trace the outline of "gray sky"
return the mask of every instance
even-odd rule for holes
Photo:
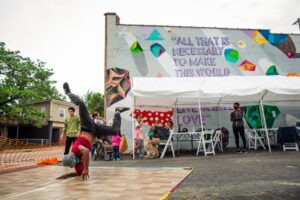
[[[104,92],[104,16],[104,12],[117,12],[123,24],[146,24],[212,27],[247,28],[260,28],[269,29],[273,32],[292,33],[300,33],[298,26],[291,25],[300,15],[300,0],[229,0],[174,0],[170,1],[156,0],[149,1],[135,0],[14,0],[0,0],[0,41],[4,41],[10,50],[20,50],[22,55],[47,62],[47,67],[53,69],[55,73],[53,79],[57,81],[57,89],[62,92],[61,86],[63,82],[68,81],[73,91],[81,95],[85,94],[87,90]]]

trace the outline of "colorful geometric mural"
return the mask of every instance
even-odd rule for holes
[[[111,68],[106,70],[106,74],[105,78],[106,84],[106,104],[108,107],[117,102],[125,98],[131,87],[130,77],[129,75],[129,71],[123,69],[117,68]]]
[[[262,128],[262,121],[260,113],[260,107],[257,105],[253,106],[251,106],[243,107],[244,113],[244,118],[245,118],[247,123],[250,128]],[[279,116],[280,114],[280,112],[277,106],[264,105],[264,111],[266,120],[267,128],[272,128],[275,121]]]
[[[238,40],[237,43],[237,45],[241,48],[245,48],[246,47],[246,43],[242,40]]]
[[[296,48],[294,43],[290,36],[287,36],[284,42],[278,45],[277,48],[290,58],[295,58],[296,52]]]
[[[143,53],[143,50],[138,42],[136,42],[138,41],[134,42],[130,48],[131,52],[135,54]]]
[[[169,33],[170,33],[174,30],[173,29],[169,27],[165,30]]]
[[[130,107],[132,96],[128,92],[130,88],[129,72],[131,77],[157,77],[159,82],[159,77],[205,77],[228,76],[245,76],[249,75],[262,76],[280,75],[285,76],[296,76],[300,77],[300,34],[276,34],[272,33],[268,30],[252,29],[208,28],[199,27],[177,26],[133,25],[119,24],[119,19],[113,15],[107,15],[108,18],[107,23],[107,53],[106,58],[107,68],[111,67],[106,74],[106,94],[107,105],[106,110],[108,120],[112,118],[115,106],[121,106],[125,105]],[[280,115],[276,117],[274,128],[282,125],[286,125],[285,116],[291,110],[284,108],[288,104],[280,106],[280,112],[274,108],[274,113]],[[205,128],[214,128],[219,126],[215,119],[218,119],[211,110],[206,112],[204,118]],[[223,114],[222,126],[226,127],[231,131],[231,124],[228,118],[231,111],[227,110]],[[132,133],[131,126],[131,119],[127,119],[124,113],[123,117],[126,119],[122,126],[129,135]],[[260,117],[254,121],[255,115],[251,117],[248,112],[248,123],[254,126],[261,126]],[[127,73],[128,78],[120,77],[123,73]],[[116,73],[114,80],[111,73]],[[268,108],[265,108],[267,117]],[[122,69],[116,68],[122,65]],[[250,117],[253,122],[249,122]],[[271,122],[267,122],[269,127]]]
[[[256,67],[256,65],[247,60],[244,60],[240,65],[240,70],[243,71],[255,71]]]
[[[155,28],[152,32],[147,39],[148,40],[164,40],[164,39],[161,35],[159,31]]]
[[[157,58],[161,56],[165,51],[165,48],[161,45],[157,43],[155,43],[151,45],[150,49],[153,55]]]
[[[249,30],[243,30],[244,33],[254,40],[257,44],[262,45],[263,45],[269,42],[272,45],[276,47],[287,56],[289,57],[287,58],[295,58],[297,53],[296,52],[295,44],[290,36],[286,34],[274,34],[269,32],[271,31],[267,30],[255,30],[257,31]]]
[[[287,76],[300,77],[300,73],[288,73]]]
[[[266,44],[268,41],[261,35],[259,31],[254,31],[253,34],[252,39],[253,37],[253,39],[257,44],[262,45]]]
[[[226,49],[224,53],[226,61],[233,63],[236,63],[237,62],[239,58],[239,54],[237,50],[229,48],[227,49]]]
[[[269,67],[266,73],[266,75],[269,75],[267,76],[272,75],[279,75],[276,69],[276,67],[277,66],[273,65]]]

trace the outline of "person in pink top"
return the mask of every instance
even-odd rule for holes
[[[120,133],[117,135],[113,135],[112,138],[112,142],[114,154],[113,155],[113,160],[116,161],[116,160],[118,161],[120,160],[119,145],[120,147],[121,137]]]

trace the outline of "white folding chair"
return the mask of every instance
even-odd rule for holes
[[[159,145],[164,146],[164,148],[160,158],[163,158],[164,157],[166,152],[168,148],[171,148],[172,154],[174,159],[175,157],[175,153],[172,140],[173,132],[173,130],[170,134],[170,135],[167,141],[165,142],[160,142]]]
[[[213,140],[213,130],[209,131],[203,131],[201,132],[200,141],[198,142],[198,146],[196,154],[198,157],[199,152],[202,151],[203,151],[205,156],[209,155],[207,154],[211,154],[215,155],[215,152]],[[207,137],[208,137],[208,139],[204,138]],[[202,145],[202,149],[201,147]]]
[[[299,147],[298,143],[284,143],[283,146],[283,151],[290,150],[294,150],[299,151]]]
[[[258,140],[259,142],[264,149],[266,149],[264,144],[263,144],[262,140],[264,137],[259,136],[256,131],[255,129],[246,129],[246,132],[248,140],[248,147],[249,149],[254,148],[256,150],[258,147]]]
[[[216,146],[218,146],[218,149],[223,152],[223,148],[221,140],[221,130],[216,130],[215,134],[213,136],[213,148],[215,149]]]

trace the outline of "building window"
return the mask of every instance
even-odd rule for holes
[[[45,107],[41,107],[40,110],[41,108],[41,112],[45,113],[46,111]]]
[[[59,117],[61,118],[65,118],[65,109],[61,108],[59,108]]]

